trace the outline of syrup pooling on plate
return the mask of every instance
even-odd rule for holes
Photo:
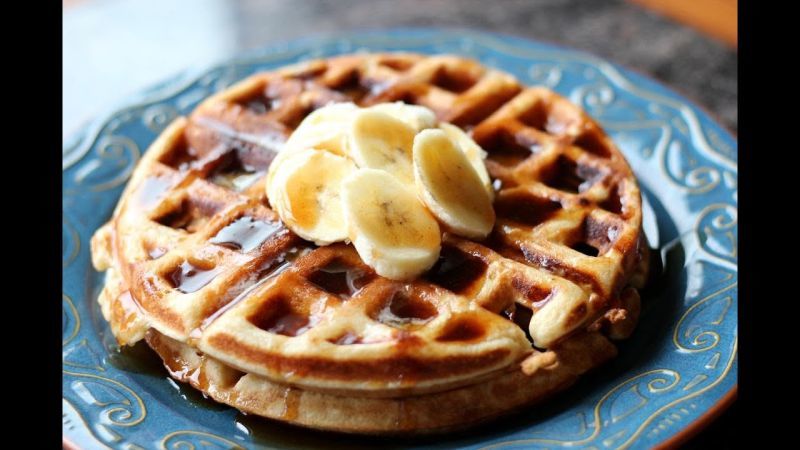
[[[281,228],[280,224],[268,223],[261,220],[257,220],[249,216],[243,216],[227,225],[219,231],[209,242],[242,251],[243,253],[247,253],[258,247]]]

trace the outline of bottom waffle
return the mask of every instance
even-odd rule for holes
[[[498,417],[543,400],[573,384],[580,375],[614,357],[617,352],[615,346],[601,334],[589,332],[576,335],[547,352],[534,354],[512,370],[499,373],[479,383],[433,394],[395,398],[373,398],[335,395],[301,389],[272,382],[262,377],[238,371],[182,343],[150,329],[145,336],[146,342],[161,357],[173,378],[188,383],[216,401],[230,405],[244,412],[312,428],[362,434],[432,433],[464,428]]]

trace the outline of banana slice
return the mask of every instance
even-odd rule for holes
[[[362,259],[380,275],[392,279],[410,279],[429,269],[438,259],[441,243],[441,233],[437,222],[412,191],[395,178],[381,170],[371,169],[359,169],[344,181],[342,190],[343,206],[349,237]]]
[[[347,136],[347,130],[355,112],[358,111],[358,107],[352,103],[334,103],[316,110],[307,116],[295,130],[285,144],[281,153],[288,151],[295,151],[310,148],[328,151],[343,156],[347,156],[348,141]]]
[[[351,102],[346,103],[336,103],[325,106],[310,113],[293,132],[269,166],[266,182],[268,197],[270,191],[270,186],[281,164],[290,156],[300,151],[312,148],[331,152],[338,155],[347,156],[348,139],[347,131],[354,114],[359,108]],[[272,203],[272,197],[269,197]]]
[[[449,123],[443,122],[439,126],[447,135],[462,150],[480,178],[490,196],[490,199],[494,199],[495,192],[492,186],[492,181],[484,164],[487,154],[480,146],[458,127]]]
[[[437,120],[436,115],[429,109],[425,107],[416,105],[410,105],[399,101],[392,103],[382,103],[367,108],[371,110],[385,113],[394,117],[402,121],[413,128],[418,132],[424,129],[435,127]]]
[[[286,158],[281,164],[278,172],[267,186],[267,194],[273,207],[287,227],[303,238],[321,246],[347,239],[347,229],[344,218],[340,193],[342,181],[357,170],[355,165],[347,158],[319,150],[308,149],[297,151]]]
[[[350,156],[359,168],[371,168],[385,171],[394,176],[409,186],[413,185],[413,174],[411,160],[413,142],[416,133],[414,129],[402,121],[382,112],[366,109],[356,114],[350,128],[350,143],[349,152]]]
[[[414,139],[413,152],[413,165],[416,185],[423,201],[433,214],[453,232],[467,238],[481,238],[487,236],[494,225],[495,217],[491,199],[480,177],[466,156],[442,130],[431,129],[420,132]]]

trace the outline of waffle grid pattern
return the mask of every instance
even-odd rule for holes
[[[179,118],[156,141],[140,163],[113,218],[93,239],[93,256],[97,269],[111,272],[101,300],[120,340],[141,338],[150,326],[235,368],[276,381],[317,390],[395,396],[414,388],[416,394],[464,385],[502,370],[530,355],[541,356],[525,337],[544,349],[561,346],[574,330],[586,328],[620,339],[630,334],[638,314],[638,294],[626,284],[642,259],[641,208],[638,187],[624,158],[595,122],[568,101],[543,88],[523,88],[514,78],[459,57],[396,54],[345,56],[256,75],[203,102],[189,119]],[[265,195],[264,175],[277,149],[307,114],[329,102],[353,101],[362,106],[397,100],[427,106],[441,119],[463,127],[489,154],[487,166],[498,190],[495,203],[498,219],[493,235],[482,244],[446,235],[440,261],[425,278],[404,283],[378,278],[346,244],[315,248],[283,227]],[[121,307],[119,298],[129,291],[148,320],[132,320],[131,307]]]

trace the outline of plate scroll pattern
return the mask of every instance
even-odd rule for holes
[[[149,381],[107,363],[109,355],[99,336],[106,331],[94,305],[99,276],[90,266],[88,243],[93,230],[106,220],[142,152],[172,118],[190,112],[200,100],[251,73],[311,58],[362,50],[402,50],[426,53],[457,52],[511,72],[527,84],[544,84],[575,101],[598,119],[620,146],[639,177],[644,191],[663,206],[658,219],[674,223],[674,236],[660,236],[659,242],[679,242],[685,255],[681,287],[675,290],[674,311],[669,314],[665,338],[648,347],[649,358],[633,358],[633,365],[616,378],[604,380],[576,405],[521,429],[502,429],[457,445],[473,448],[549,448],[568,446],[590,448],[648,448],[675,435],[707,411],[736,385],[737,349],[737,180],[736,140],[697,109],[652,81],[589,55],[501,35],[451,30],[404,29],[307,39],[260,50],[206,70],[189,72],[158,85],[88,125],[63,147],[64,255],[63,315],[65,436],[84,448],[246,448],[275,446],[236,430],[230,415],[196,410],[197,416],[174,413],[173,405],[145,386]],[[456,445],[445,442],[424,447],[441,448]]]

